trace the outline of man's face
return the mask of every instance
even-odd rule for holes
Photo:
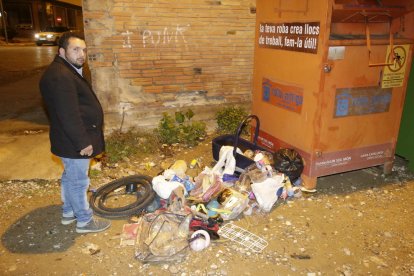
[[[64,57],[66,60],[77,68],[81,68],[85,62],[86,54],[86,46],[85,41],[78,38],[71,37],[68,41],[69,42],[68,46],[66,50],[62,48],[59,49],[60,56]]]

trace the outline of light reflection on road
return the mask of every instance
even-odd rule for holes
[[[0,47],[0,72],[9,72],[30,71],[37,68],[47,66],[53,59],[57,52],[57,46],[44,46],[40,47],[34,46],[13,46],[11,47]]]

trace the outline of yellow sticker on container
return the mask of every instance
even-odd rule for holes
[[[394,45],[391,53],[390,46],[388,46],[387,51],[387,63],[391,64],[384,66],[384,70],[382,80],[382,88],[400,87],[403,86],[405,76],[407,60],[407,56],[409,52],[410,45]]]

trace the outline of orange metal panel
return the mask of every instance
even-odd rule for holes
[[[278,50],[258,47],[260,46],[256,42],[255,56],[253,106],[253,113],[260,113],[261,129],[267,132],[277,132],[279,139],[287,141],[296,147],[305,149],[309,151],[312,147],[313,142],[311,136],[314,128],[315,114],[318,107],[318,98],[320,87],[320,80],[322,68],[322,61],[324,46],[322,41],[327,40],[327,35],[325,31],[320,31],[318,49],[316,54],[312,54],[287,50]],[[288,1],[257,1],[257,10],[256,41],[260,38],[259,24],[264,23],[320,22],[320,30],[326,29],[326,25],[328,6],[328,1],[318,1],[309,1],[306,13],[300,12],[280,12],[279,5],[283,6]],[[303,90],[303,105],[300,114],[282,108],[278,108],[270,103],[262,101],[262,96],[260,92],[262,88],[263,79],[267,79],[273,82],[281,85],[299,88]],[[289,5],[289,10],[294,10],[303,11],[305,1],[296,1],[296,6]],[[303,139],[304,136],[311,139]]]
[[[305,159],[304,177],[308,187],[316,184],[316,177],[329,174],[380,164],[386,164],[388,169],[393,159],[407,83],[408,73],[398,67],[404,63],[406,69],[411,67],[413,40],[414,36],[412,0],[401,2],[398,7],[389,3],[382,8],[374,1],[362,3],[366,6],[347,6],[352,1],[340,1],[339,5],[332,0],[294,1],[277,0],[269,1],[257,1],[257,14],[252,112],[260,117],[261,129],[259,140],[261,144],[273,150],[283,147],[292,147],[298,150]],[[384,22],[368,23],[371,34],[369,44],[365,36],[366,22],[351,20],[349,24],[338,20],[353,11],[366,16],[368,8],[370,19],[375,18],[375,13],[388,14],[395,17],[392,21]],[[299,42],[317,40],[317,49],[309,50]],[[310,34],[299,30],[311,26],[318,26],[318,35]],[[392,39],[387,39],[391,31],[393,35]],[[393,34],[398,31],[398,36]],[[373,63],[377,66],[369,66]]]

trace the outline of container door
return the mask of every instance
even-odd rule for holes
[[[411,65],[411,47],[412,39],[390,38],[390,33],[401,27],[401,20],[396,18],[391,22],[386,17],[375,22],[375,13],[385,14],[375,6],[372,12],[365,10],[358,11],[354,6],[350,9],[343,5],[334,5],[330,30],[329,49],[325,60],[321,111],[319,140],[315,148],[316,159],[311,170],[318,176],[352,170],[382,164],[392,164],[406,90],[407,72]],[[400,15],[402,9],[393,8],[389,10],[384,6],[389,15]]]
[[[328,63],[331,71],[325,74],[323,107],[322,107],[320,140],[317,148],[319,159],[315,164],[315,169],[318,173],[323,175],[381,164],[388,160],[393,155],[401,109],[402,93],[401,89],[381,88],[381,79],[384,72],[383,67],[367,67],[368,61],[365,54],[367,49],[363,46],[346,46],[340,51],[344,51],[345,58]],[[379,46],[375,49],[379,55],[386,55],[386,46]]]

